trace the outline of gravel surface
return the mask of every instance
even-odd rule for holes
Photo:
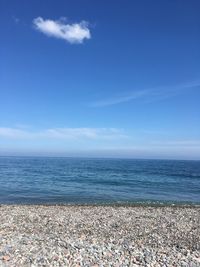
[[[50,206],[32,205],[28,206],[18,205],[11,206],[3,204],[0,208],[0,266],[91,266],[95,267],[100,266],[163,266],[161,267],[170,266],[195,267],[200,266],[200,207],[125,207],[103,206]]]

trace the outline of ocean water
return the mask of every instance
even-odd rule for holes
[[[52,204],[86,204],[119,203],[125,204],[130,203],[177,203],[200,204],[200,161],[152,160],[108,159],[53,158],[37,157],[0,157],[0,204],[10,203],[39,204],[39,203]]]

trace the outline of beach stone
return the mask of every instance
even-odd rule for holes
[[[9,261],[10,260],[10,256],[6,255],[2,257],[3,261]]]
[[[0,266],[58,266],[105,267],[103,266],[118,267],[140,266],[153,267],[159,266],[166,267],[177,266],[200,267],[200,253],[199,249],[200,237],[199,231],[200,219],[200,206],[164,207],[147,207],[141,206],[135,207],[121,206],[52,206],[36,205],[22,206],[18,205],[10,206],[2,205],[0,208],[1,215],[0,220]]]

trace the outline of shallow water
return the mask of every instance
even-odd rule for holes
[[[109,159],[52,158],[38,157],[0,157],[0,203],[22,203],[26,204],[45,203],[72,203],[87,204],[98,203],[134,203],[138,202],[147,203],[192,203],[200,204],[200,161],[154,160]]]

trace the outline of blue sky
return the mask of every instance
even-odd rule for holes
[[[200,18],[199,14],[200,2],[196,0],[135,1],[131,0],[107,1],[77,0],[42,1],[36,0],[24,1],[0,0],[1,38],[0,85],[0,155],[44,155],[113,157],[154,158],[200,159]]]

